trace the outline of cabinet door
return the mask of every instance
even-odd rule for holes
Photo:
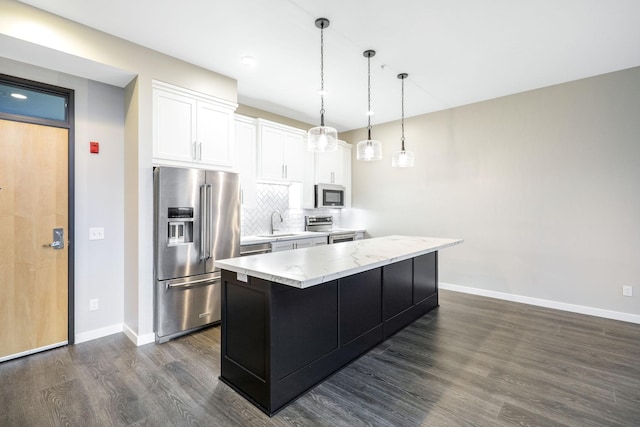
[[[269,180],[284,181],[283,149],[283,138],[282,131],[266,126],[260,126],[260,137],[258,153],[258,179]]]
[[[299,249],[306,248],[314,246],[313,241],[313,239],[303,239],[295,241],[294,249]]]
[[[399,314],[413,305],[413,259],[406,260],[391,264],[383,267],[383,316],[384,320],[388,320]]]
[[[235,154],[234,149],[234,139],[233,112],[226,108],[198,100],[197,107],[197,128],[198,154],[198,160],[204,164],[212,166],[218,169],[222,168],[226,169],[230,169],[234,167]]]
[[[195,100],[185,96],[153,88],[153,158],[163,160],[192,162],[196,156],[196,132],[195,119],[197,112],[197,104]]]
[[[240,120],[236,120],[235,125],[235,131],[236,143],[238,152],[237,157],[237,163],[240,175],[241,189],[241,202],[243,207],[252,208],[257,206],[256,163],[256,136],[257,128],[255,124]]]
[[[283,251],[290,250],[294,249],[294,242],[292,241],[281,241],[279,242],[272,242],[271,245],[271,251],[274,252],[278,252]]]
[[[326,183],[343,185],[343,148],[339,145],[337,151],[322,153],[317,153],[316,172],[316,183]]]
[[[285,176],[286,180],[291,181],[302,182],[304,174],[304,151],[306,148],[304,144],[304,135],[296,132],[283,132],[283,162],[285,166]]]
[[[352,191],[351,176],[351,172],[352,150],[351,145],[345,143],[342,149],[342,160],[343,158],[342,167],[343,174],[342,179],[342,185],[345,186],[345,208],[351,208]]]

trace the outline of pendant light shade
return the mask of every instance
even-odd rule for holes
[[[393,153],[392,160],[392,167],[414,167],[414,152],[405,150],[404,122],[404,80],[408,77],[408,73],[402,73],[397,75],[398,78],[401,79],[402,85],[402,113],[401,126],[402,130],[401,143],[401,150]]]
[[[372,113],[371,106],[371,85],[370,58],[374,56],[376,52],[373,50],[367,50],[362,53],[367,58],[368,66],[368,108],[367,112],[368,118],[368,125],[367,129],[368,133],[368,139],[358,142],[357,147],[357,160],[366,161],[382,160],[382,145],[380,141],[372,139],[371,132],[372,128],[371,123],[371,117]]]
[[[325,92],[324,87],[324,39],[323,35],[324,29],[328,27],[331,22],[325,18],[318,18],[315,22],[316,27],[320,28],[321,32],[321,43],[320,56],[321,70],[320,74],[321,78],[321,88],[320,93],[321,99],[320,122],[320,126],[310,129],[308,133],[308,150],[315,152],[325,152],[337,150],[338,146],[337,129],[330,127],[324,125],[324,96]]]

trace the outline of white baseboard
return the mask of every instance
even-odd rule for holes
[[[515,302],[538,306],[566,311],[610,319],[623,321],[638,324],[640,324],[640,315],[613,311],[553,301],[501,292],[482,289],[463,286],[440,282],[438,285],[440,289],[448,290],[488,297]]]
[[[117,324],[106,327],[85,332],[76,334],[75,337],[75,344],[77,344],[104,337],[117,333],[123,332],[123,324]]]
[[[130,328],[125,324],[123,327],[123,331],[128,338],[137,346],[139,346],[155,342],[155,334],[151,333],[142,335],[139,335]]]

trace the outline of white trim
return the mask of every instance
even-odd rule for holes
[[[589,315],[604,318],[640,324],[640,315],[633,314],[614,311],[547,300],[536,298],[489,290],[463,286],[440,282],[438,285],[440,289],[489,297],[504,300],[555,309],[576,313]]]
[[[61,342],[45,346],[39,348],[33,349],[18,353],[0,357],[0,362],[4,362],[13,359],[25,356],[52,349],[64,346],[68,344],[67,340]]]
[[[110,326],[97,329],[81,333],[75,335],[75,344],[78,344],[96,339],[108,336],[113,334],[123,332],[123,324],[116,324]]]
[[[128,338],[137,346],[139,346],[155,342],[155,333],[151,333],[140,336],[125,324],[123,326],[123,331]]]

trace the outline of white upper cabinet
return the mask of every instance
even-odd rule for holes
[[[240,174],[241,192],[241,202],[243,207],[248,208],[255,208],[257,204],[256,162],[257,119],[235,115],[235,133],[237,149],[238,150],[237,159],[238,170]]]
[[[287,182],[302,182],[304,178],[305,140],[306,131],[260,119],[258,119],[258,144],[257,167],[257,179],[264,181]]]
[[[166,165],[207,168],[221,170],[236,170],[236,161],[234,112],[237,104],[158,81],[153,81],[153,162],[157,165]]]
[[[337,151],[323,153],[316,153],[316,183],[343,185],[350,185],[351,163],[351,145],[339,140]]]

